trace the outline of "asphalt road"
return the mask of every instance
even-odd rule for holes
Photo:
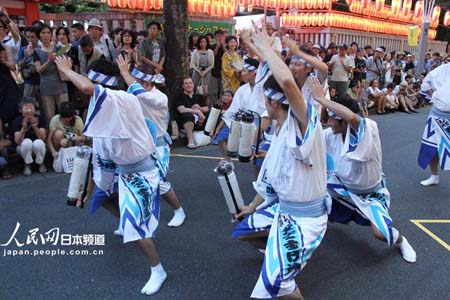
[[[414,115],[400,113],[373,117],[378,123],[381,133],[383,148],[383,164],[392,196],[391,213],[396,226],[409,240],[417,252],[417,263],[411,264],[404,262],[397,248],[392,249],[372,236],[369,228],[355,225],[329,224],[324,241],[314,254],[308,265],[296,279],[306,299],[420,299],[437,300],[450,299],[450,247],[446,250],[445,243],[450,244],[450,223],[419,223],[443,240],[438,242],[410,220],[450,220],[450,173],[442,173],[440,186],[423,188],[417,183],[428,176],[428,172],[419,168],[416,163],[419,145],[428,109]],[[15,237],[23,246],[19,248],[14,240],[7,246],[0,246],[0,299],[145,299],[151,296],[140,296],[140,290],[150,276],[150,268],[136,245],[123,245],[121,239],[112,234],[117,227],[117,220],[103,210],[91,217],[86,208],[82,210],[66,206],[65,197],[69,176],[47,173],[26,178],[18,175],[12,180],[0,182],[0,244],[6,244],[15,230],[17,222],[21,223]],[[216,147],[212,146],[195,150],[176,148],[170,165],[173,172],[170,176],[187,215],[186,224],[175,229],[165,226],[173,213],[166,203],[162,204],[160,223],[156,239],[158,252],[169,277],[160,292],[150,298],[163,300],[192,299],[248,299],[260,271],[263,258],[250,245],[229,238],[233,228],[213,169],[219,161],[214,158],[220,155]],[[101,245],[101,239],[96,239],[97,246],[88,245],[56,246],[38,240],[36,245],[26,243],[29,232],[36,228],[42,233],[58,227],[61,235],[93,235],[104,239],[105,245]],[[250,164],[236,164],[241,189],[248,203],[253,196],[251,181],[255,178]],[[91,255],[44,255],[45,251],[58,250],[89,250]],[[29,250],[31,255],[3,256],[9,251]],[[180,157],[179,154],[207,157]]]

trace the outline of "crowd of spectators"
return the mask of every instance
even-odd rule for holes
[[[46,172],[45,158],[47,154],[54,159],[54,169],[61,170],[61,158],[65,149],[89,143],[82,131],[89,102],[88,98],[81,93],[58,72],[55,62],[56,56],[67,55],[72,59],[74,71],[86,77],[92,63],[101,58],[114,62],[120,54],[130,61],[130,70],[140,66],[150,67],[155,74],[164,74],[166,51],[160,23],[152,21],[146,30],[136,32],[128,28],[116,28],[110,33],[104,31],[99,19],[90,19],[86,32],[83,24],[75,23],[69,28],[62,26],[53,28],[37,20],[32,26],[20,30],[4,10],[0,20],[0,124],[0,175],[4,180],[12,176],[8,167],[8,159],[15,151],[24,161],[23,175],[32,175],[32,164],[36,163],[38,172]],[[429,99],[420,90],[420,84],[425,74],[416,74],[416,61],[413,54],[400,51],[388,51],[380,45],[374,48],[368,45],[362,47],[356,43],[338,45],[331,43],[326,47],[308,42],[301,48],[327,64],[329,69],[330,98],[349,97],[358,102],[363,115],[367,116],[371,108],[375,107],[378,114],[399,111],[413,113]],[[180,94],[174,100],[175,115],[171,118],[177,121],[179,129],[186,134],[189,148],[196,148],[193,131],[203,129],[211,106],[229,106],[233,95],[243,82],[243,60],[256,57],[239,38],[220,29],[204,35],[194,32],[189,35],[190,78],[184,79]],[[450,62],[449,56],[445,58],[436,52],[425,56],[425,71],[429,72],[441,64]],[[283,39],[275,37],[273,47],[288,64],[291,55]],[[276,30],[270,22],[265,26],[269,33]],[[120,88],[125,89],[127,84],[122,80]]]

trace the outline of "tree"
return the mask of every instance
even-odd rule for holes
[[[188,45],[188,39],[187,35],[188,27],[188,23],[187,0],[164,0],[163,17],[164,15],[164,33],[166,38],[166,42],[165,46],[166,52],[165,67],[164,65],[167,85],[167,90],[166,90],[169,102],[172,113],[174,109],[173,104],[176,96],[182,84],[183,79],[189,76]]]
[[[102,12],[106,12],[108,7],[107,3],[104,3],[99,0],[64,0],[62,4],[40,4],[40,11],[47,13],[78,13],[95,12],[99,13]]]

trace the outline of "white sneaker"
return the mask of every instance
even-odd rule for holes
[[[168,224],[169,227],[178,227],[182,225],[184,223],[186,216],[182,207],[179,208],[174,210],[174,215]]]
[[[404,236],[402,236],[402,241],[399,245],[398,247],[400,248],[401,253],[404,260],[410,263],[412,263],[416,262],[416,253],[415,251]]]
[[[431,175],[429,178],[420,182],[421,185],[424,186],[436,185],[439,184],[439,175]]]
[[[29,165],[25,165],[24,171],[23,172],[24,176],[28,176],[32,175],[32,173],[31,166]]]
[[[43,163],[39,165],[39,171],[42,175],[42,173],[46,173],[47,172],[47,168],[44,163]]]

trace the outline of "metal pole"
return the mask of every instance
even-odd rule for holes
[[[424,71],[424,65],[425,53],[427,49],[428,43],[428,34],[430,26],[432,12],[435,4],[435,0],[424,0],[423,3],[422,18],[422,22],[421,33],[419,42],[417,63],[416,74],[417,79]]]
[[[426,20],[424,20],[421,27],[421,31],[419,43],[418,48],[417,67],[416,72],[416,78],[418,78],[424,71],[424,63],[425,55],[428,44],[428,34],[430,26],[430,22]]]

